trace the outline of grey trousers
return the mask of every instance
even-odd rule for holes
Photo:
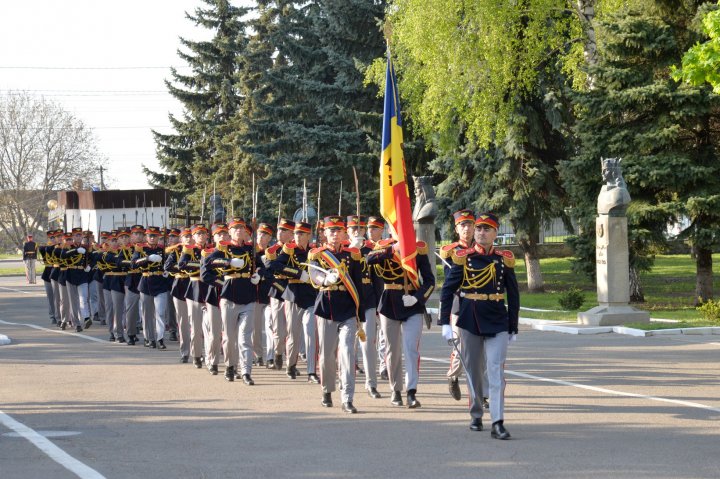
[[[220,308],[223,334],[222,341],[222,349],[226,367],[233,366],[239,373],[238,364],[242,369],[241,374],[251,374],[253,353],[252,346],[252,335],[254,327],[254,321],[253,314],[256,303],[238,304],[223,298],[220,302]]]
[[[137,321],[138,323],[140,313],[139,309],[140,298],[139,294],[130,291],[128,287],[125,287],[124,310],[125,308],[125,321],[126,331],[128,336],[137,336]]]
[[[450,366],[446,377],[457,380],[462,372],[462,364],[459,356],[453,347],[451,351],[450,362]],[[482,375],[482,380],[481,384],[483,393],[482,394],[483,397],[488,397],[488,380],[487,369],[485,366],[485,357],[481,356],[483,374]],[[451,315],[451,322],[452,328],[457,337],[460,337],[459,329],[456,324],[458,317],[457,315]],[[462,344],[460,341],[457,345],[458,350],[462,351]]]
[[[209,304],[205,304],[202,324],[205,337],[205,342],[206,366],[215,365],[219,365],[219,358],[221,350],[222,330],[222,320],[220,308]]]
[[[270,298],[271,318],[271,327],[273,334],[273,347],[275,355],[284,355],[286,348],[286,344],[287,328],[284,307],[284,301],[274,298]]]
[[[375,308],[371,308],[364,311],[365,322],[363,325],[366,336],[366,342],[360,342],[360,348],[363,359],[365,371],[365,389],[377,388],[377,314]]]
[[[263,330],[264,332],[266,323],[265,318],[267,309],[267,305],[257,302],[253,311],[253,334],[252,338],[253,352],[255,357],[265,359],[263,344]]]
[[[169,291],[165,293],[167,297],[167,304],[165,322],[166,326],[169,331],[178,331],[177,312],[175,306],[175,304]]]
[[[355,349],[354,345],[357,331],[357,321],[355,317],[339,322],[317,317],[319,345],[319,354],[320,376],[323,393],[333,393],[336,388],[336,377],[338,366],[338,357],[340,362],[340,377],[342,388],[342,403],[351,402],[354,396],[355,382]]]
[[[67,281],[67,294],[70,305],[70,314],[73,319],[75,326],[83,324],[83,319],[90,317],[89,315],[88,302],[89,298],[88,293],[88,283],[82,283],[79,285],[74,285]]]
[[[188,309],[188,314],[190,325],[190,353],[193,358],[199,358],[203,356],[203,349],[204,343],[203,339],[204,335],[203,328],[204,304],[187,299]]]
[[[272,309],[268,304],[265,309],[265,333],[266,355],[266,359],[269,360],[274,358],[275,351],[274,338],[273,326]]]
[[[167,306],[167,293],[161,293],[156,296],[148,294],[141,293],[140,296],[142,304],[143,318],[143,333],[146,340],[155,341],[164,339],[165,327],[165,322]]]
[[[104,291],[102,282],[94,281],[91,283],[91,287],[94,287],[97,300],[94,311],[98,314],[98,319],[102,321],[103,320],[107,320],[108,315],[106,309],[109,307],[106,305]],[[92,298],[91,301],[92,304]]]
[[[388,318],[380,314],[381,326],[387,341],[387,351],[386,358],[391,391],[402,391],[402,361],[403,355],[405,360],[405,390],[417,390],[419,375],[419,348],[422,331],[422,316],[418,314],[413,315],[404,321],[399,321]]]
[[[108,289],[102,289],[101,293],[103,298],[104,311],[103,312],[103,319],[105,319],[107,323],[109,332],[113,334],[114,318],[114,310],[112,296],[112,291]]]
[[[99,313],[99,298],[98,291],[102,289],[102,284],[96,281],[92,280],[87,284],[88,290],[88,308],[89,306],[88,317],[93,318],[95,313]]]
[[[494,337],[477,336],[460,328],[460,340],[463,345],[461,352],[467,368],[466,373],[468,380],[468,388],[475,392],[470,392],[470,415],[474,418],[479,418],[483,415],[481,381],[483,371],[482,358],[486,361],[489,384],[490,415],[493,423],[504,419],[504,392],[505,388],[504,369],[508,345],[508,332],[499,333]]]
[[[317,326],[314,311],[314,307],[306,308],[301,308],[296,304],[285,300],[285,315],[287,322],[288,335],[286,344],[287,346],[287,364],[296,366],[300,350],[301,338],[303,338],[306,345],[307,374],[316,374],[317,334]]]
[[[113,314],[111,322],[109,321],[111,330],[117,338],[124,337],[125,325],[126,321],[125,316],[125,294],[118,291],[112,290],[111,293]]]
[[[63,285],[58,282],[59,295],[60,307],[61,314],[63,321],[67,322],[70,326],[74,326],[70,300],[68,296],[67,284]]]
[[[59,315],[56,312],[56,304],[54,294],[53,285],[51,281],[43,281],[46,294],[48,300],[49,308],[48,312],[50,320],[57,320]]]
[[[188,305],[186,300],[173,297],[173,302],[176,313],[179,344],[179,349],[181,356],[190,356],[191,332]]]
[[[387,349],[387,343],[384,332],[381,327],[378,327],[378,335],[377,346],[378,358],[379,372],[387,371],[387,363],[386,359]]]
[[[55,280],[50,281],[53,293],[53,297],[55,316],[56,319],[59,323],[67,319],[62,309],[61,296],[60,288],[61,286],[59,282]]]
[[[26,277],[28,284],[36,284],[36,259],[28,259],[24,261],[25,267]]]

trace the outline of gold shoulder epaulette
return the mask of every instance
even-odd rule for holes
[[[173,245],[165,248],[165,253],[168,254],[183,247],[183,251],[184,253],[184,248],[182,244],[180,243]]]
[[[221,242],[217,245],[216,249],[219,251],[223,252],[227,252],[228,250],[228,244],[230,243]]]
[[[191,246],[183,246],[182,253],[185,254],[193,254],[195,248]]]
[[[143,250],[143,245],[141,244],[136,244],[134,247],[134,251],[140,253],[141,253],[145,250]]]
[[[441,247],[439,253],[442,259],[446,259],[450,257],[453,250],[455,250],[458,243],[457,242],[453,242],[453,243],[448,244]]]
[[[360,261],[363,257],[361,252],[358,248],[344,247],[343,246],[343,250],[348,252],[351,254],[351,258],[357,261]]]
[[[308,259],[312,261],[314,260],[318,260],[319,256],[319,253],[323,251],[325,248],[325,246],[320,246],[309,251],[308,255]]]
[[[296,246],[295,242],[291,242],[283,245],[282,249],[285,254],[292,255],[294,254],[294,250]]]
[[[450,256],[454,264],[460,265],[464,265],[466,263],[467,257],[470,253],[474,251],[473,249],[470,248],[466,249],[455,249],[452,251]]]
[[[513,253],[509,250],[497,250],[496,248],[495,252],[503,257],[503,261],[505,265],[506,266],[510,268],[514,268],[515,264],[515,258]]]
[[[206,257],[213,253],[215,250],[214,246],[210,248],[204,249],[201,252],[201,257]]]
[[[418,241],[416,245],[418,255],[419,254],[427,255],[429,251],[427,243],[422,241]]]

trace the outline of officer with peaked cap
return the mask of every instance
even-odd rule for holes
[[[142,305],[143,334],[150,343],[150,347],[165,350],[166,346],[164,340],[166,311],[168,306],[166,293],[168,286],[163,268],[164,254],[164,248],[158,243],[162,232],[158,226],[148,226],[145,232],[147,243],[140,245],[136,245],[135,252],[132,258],[132,267],[141,270],[141,278],[138,288]]]
[[[273,334],[274,355],[273,364],[275,369],[282,370],[283,358],[286,346],[287,325],[282,297],[287,286],[287,277],[281,274],[276,274],[271,282],[271,287],[269,292],[271,313],[271,322]],[[278,223],[277,232],[277,242],[265,250],[265,258],[266,266],[269,267],[270,263],[276,259],[284,244],[292,240],[295,223],[282,217]]]
[[[208,230],[204,224],[196,224],[191,229],[193,240],[193,244],[185,245],[178,263],[178,269],[188,275],[190,282],[186,294],[186,299],[188,303],[188,313],[191,327],[190,354],[193,358],[193,363],[196,368],[202,368],[203,344],[204,344],[203,319],[207,294],[209,285],[201,281],[200,272],[202,253],[208,240]]]
[[[257,300],[253,314],[253,336],[252,340],[254,353],[258,366],[263,366],[266,360],[274,359],[274,351],[269,303],[270,299],[269,294],[272,278],[263,279],[256,285],[257,293]],[[264,263],[264,255],[267,248],[274,233],[272,227],[267,223],[261,223],[257,225],[256,240],[256,263]],[[265,343],[263,343],[263,331],[265,331]],[[249,234],[254,234],[251,230]]]
[[[190,353],[191,332],[188,305],[186,299],[186,295],[190,282],[188,274],[180,270],[178,265],[184,249],[193,245],[192,231],[189,227],[178,231],[180,243],[165,247],[166,257],[164,266],[164,270],[172,276],[173,280],[170,290],[170,293],[176,314],[177,326],[179,334],[179,347],[182,363],[186,363],[189,361]]]

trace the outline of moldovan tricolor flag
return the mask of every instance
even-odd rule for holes
[[[387,222],[394,238],[398,241],[399,249],[398,254],[412,284],[418,288],[418,276],[416,260],[417,248],[416,237],[413,225],[403,150],[403,138],[401,114],[396,79],[389,51],[388,52],[386,78],[386,85],[383,120],[382,151],[380,166],[380,212]]]

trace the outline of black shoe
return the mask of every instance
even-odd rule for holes
[[[117,342],[120,343],[124,343],[126,342],[123,336],[119,336],[117,339]]]
[[[157,348],[157,344],[156,341],[152,340],[154,341],[150,341],[150,343],[149,347],[155,349]]]
[[[305,353],[300,353],[299,355],[299,359],[304,362],[307,360],[307,357]]]
[[[274,369],[274,361],[273,359],[269,359],[267,362],[266,367],[268,369]]]
[[[264,362],[262,357],[258,357],[257,360],[257,366],[264,366]]]
[[[60,324],[60,329],[62,330],[66,330],[67,326],[67,322],[66,321],[62,321]]]
[[[357,365],[356,366],[356,374],[360,374],[363,375],[365,374],[364,370]]]
[[[161,339],[159,340],[158,341],[158,349],[163,350],[167,349],[166,344],[165,346],[164,341],[165,340]]]
[[[88,317],[89,318],[85,318],[84,323],[84,329],[89,329],[92,325],[92,319]]]
[[[104,319],[99,323],[104,326],[105,325],[107,325],[106,319],[105,321]]]
[[[216,365],[212,365],[208,367],[208,370],[211,375],[217,375],[218,373],[218,366]]]
[[[483,430],[482,419],[480,418],[473,418],[469,426],[469,429],[473,431],[481,431]]]
[[[455,378],[448,378],[448,389],[451,397],[457,401],[461,400],[461,391],[459,385],[459,381],[457,377]]]
[[[243,382],[247,385],[252,386],[255,384],[253,380],[249,374],[244,374],[242,377]]]
[[[202,362],[200,357],[194,357],[193,362],[195,368],[200,369],[202,368]]]
[[[320,382],[319,377],[314,373],[310,373],[309,375],[308,373],[308,377],[307,381],[310,383],[319,384]]]
[[[83,330],[83,328],[79,325],[77,326],[76,327],[76,332],[82,332]]]
[[[233,382],[235,379],[235,368],[232,366],[228,366],[225,371],[224,378],[227,381]]]
[[[490,407],[489,402],[487,397],[483,397],[482,403],[482,407],[489,410]]]
[[[509,433],[504,427],[503,423],[500,421],[493,423],[491,430],[491,437],[496,439],[505,440],[512,438]]]
[[[347,402],[342,404],[342,411],[348,413],[353,414],[357,413],[357,410],[353,405],[351,401]]]
[[[182,355],[181,358],[180,362],[183,363],[188,363],[189,361],[189,357],[186,355]]]
[[[392,395],[391,402],[392,405],[397,406],[403,406],[403,402],[402,397],[400,391],[394,391]]]
[[[382,370],[380,374],[380,378],[383,380],[388,380],[389,378],[387,370]]]
[[[51,324],[57,324],[57,320],[55,318],[51,318]]]
[[[412,389],[407,391],[407,400],[408,408],[412,409],[421,407],[421,403],[417,400],[415,396],[416,392],[414,389]]]
[[[171,331],[169,335],[169,341],[174,341],[174,342],[178,341],[177,333],[175,331]]]
[[[99,314],[98,313],[94,313],[93,317],[93,321],[100,321],[99,316]]]
[[[127,343],[127,345],[134,346],[136,343],[136,337],[134,336],[129,336]]]
[[[276,353],[274,362],[275,368],[276,370],[280,370],[282,369],[283,361],[282,355],[277,355]]]
[[[378,399],[382,397],[375,387],[372,387],[368,389],[368,394],[371,398]]]
[[[116,339],[114,335],[112,333],[109,338],[110,343],[111,342],[115,342]]]
[[[150,342],[146,339],[144,339],[144,347],[148,347],[150,346]]]
[[[289,366],[286,371],[286,375],[291,379],[296,379],[297,375],[297,370],[295,366]]]
[[[324,407],[328,407],[328,408],[333,406],[332,398],[331,397],[331,393],[323,393],[322,406]]]

